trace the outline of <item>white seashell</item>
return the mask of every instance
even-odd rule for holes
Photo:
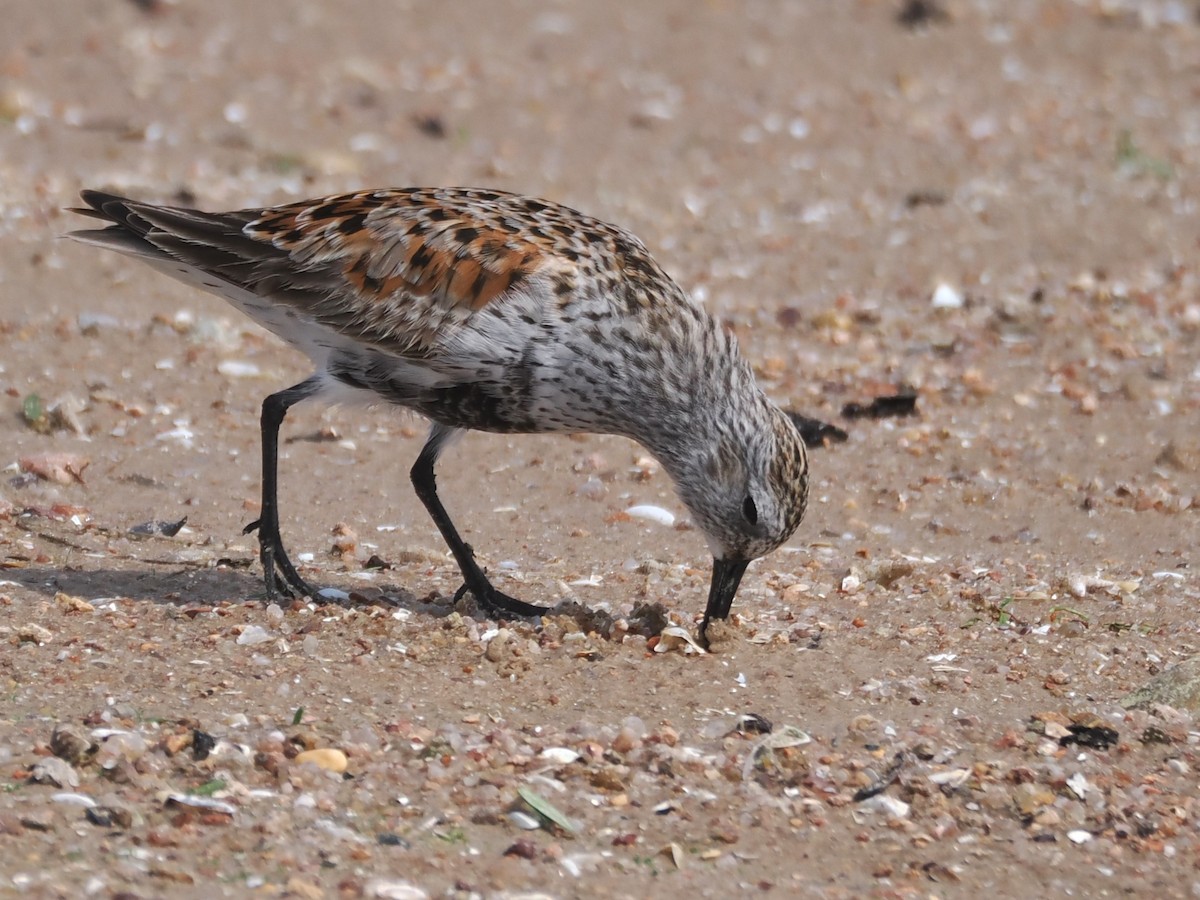
[[[627,515],[660,524],[666,527],[671,527],[675,524],[676,518],[674,514],[661,507],[650,505],[636,505],[626,510]]]
[[[221,374],[231,377],[237,378],[244,377],[257,377],[260,373],[260,368],[252,362],[236,360],[224,360],[217,364],[217,371]]]
[[[582,869],[576,861],[571,857],[564,857],[560,862],[561,867],[570,875],[577,878],[582,875]]]
[[[544,749],[539,755],[539,758],[560,765],[566,765],[574,762],[580,759],[580,754],[573,750],[563,747],[553,747]]]
[[[69,792],[58,792],[50,796],[53,802],[78,806],[86,808],[94,808],[98,805],[94,798],[85,794]]]
[[[155,436],[155,440],[160,441],[175,441],[190,449],[194,438],[195,434],[186,424],[182,424],[173,429],[160,433]]]
[[[1114,586],[1114,582],[1098,577],[1078,574],[1071,576],[1068,580],[1068,586],[1071,593],[1076,597],[1083,598],[1092,590],[1106,589]]]
[[[407,882],[383,878],[375,878],[368,881],[363,888],[364,896],[371,898],[380,898],[380,900],[428,900],[429,894],[422,889]]]
[[[949,309],[957,309],[964,306],[964,298],[962,293],[952,286],[946,283],[939,283],[932,294],[931,303],[934,308]]]
[[[509,821],[520,829],[530,831],[541,829],[541,822],[534,816],[519,810],[515,810],[508,813],[507,817]]]
[[[97,727],[91,731],[91,737],[97,741],[103,741],[115,735],[128,735],[134,733],[127,730],[103,727]]]

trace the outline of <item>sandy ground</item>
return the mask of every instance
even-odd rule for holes
[[[879,0],[737,3],[103,2],[8,3],[0,33],[0,466],[0,894],[76,897],[733,896],[1194,896],[1198,889],[1197,726],[1184,706],[1126,710],[1120,698],[1195,651],[1200,493],[1199,30],[1193,3],[1107,0],[947,0],[901,22],[901,4]],[[657,604],[690,630],[702,608],[709,562],[698,533],[626,516],[639,503],[685,515],[666,477],[624,440],[471,436],[447,456],[440,477],[446,503],[504,590],[540,604],[569,599],[600,613],[590,634],[569,617],[503,627],[449,604],[457,573],[407,482],[425,427],[392,411],[297,409],[282,460],[284,535],[311,580],[360,595],[356,607],[264,604],[252,540],[240,534],[258,507],[257,409],[263,395],[306,376],[303,360],[224,306],[133,263],[59,240],[80,186],[219,209],[268,204],[366,186],[484,184],[554,198],[633,229],[677,278],[737,330],[768,391],[783,404],[847,428],[848,442],[814,451],[809,518],[789,546],[752,567],[738,599],[732,637],[701,657],[645,631],[633,604]],[[909,385],[919,393],[916,417],[847,421],[841,409]],[[139,525],[188,517],[174,537],[130,534]]]

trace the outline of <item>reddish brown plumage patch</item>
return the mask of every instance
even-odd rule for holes
[[[470,192],[395,191],[358,193],[327,199],[318,204],[294,204],[266,211],[249,227],[249,233],[293,254],[297,259],[345,259],[342,271],[348,284],[367,301],[378,301],[406,291],[415,297],[430,298],[443,307],[478,311],[536,272],[555,250],[538,229],[516,227],[514,217],[484,204]],[[380,272],[378,261],[385,256],[393,262],[391,270]]]

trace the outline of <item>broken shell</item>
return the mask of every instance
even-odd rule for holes
[[[250,646],[268,642],[272,640],[274,636],[266,629],[259,625],[252,624],[245,626],[237,638],[236,644],[244,646],[250,645]]]
[[[933,773],[928,776],[929,781],[940,786],[954,788],[958,787],[965,783],[971,776],[972,770],[968,768],[959,768]]]
[[[1086,777],[1081,773],[1075,773],[1066,782],[1068,788],[1081,800],[1085,800],[1087,794],[1092,788]]]
[[[704,654],[708,652],[698,644],[686,630],[678,626],[667,626],[660,633],[658,642],[654,647],[654,652],[661,653],[672,651],[678,651],[688,654]]]
[[[33,766],[30,776],[30,781],[37,783],[50,784],[62,788],[76,788],[80,782],[79,774],[75,770],[68,762],[55,756],[50,756],[43,759]]]
[[[110,729],[95,729],[92,736],[101,742],[96,755],[96,762],[105,770],[113,769],[123,761],[134,762],[146,753],[148,746],[144,738],[137,733]]]
[[[153,520],[135,525],[128,529],[127,536],[136,540],[143,540],[153,536],[175,537],[187,522],[187,516],[180,519],[175,521]]]
[[[794,726],[786,725],[765,736],[755,744],[753,749],[747,756],[742,768],[742,781],[748,781],[755,768],[766,758],[770,758],[776,750],[790,748],[805,745],[812,741],[811,736]]]
[[[904,819],[908,817],[911,809],[910,804],[886,794],[878,794],[861,805],[865,808],[873,808],[893,819]]]
[[[90,459],[76,454],[66,453],[43,453],[21,458],[17,462],[21,472],[29,473],[44,480],[66,485],[77,483],[84,485],[83,472],[90,464]]]
[[[202,809],[232,815],[236,814],[237,808],[230,803],[206,797],[191,794],[169,793],[165,799],[165,806],[183,806],[191,808]]]

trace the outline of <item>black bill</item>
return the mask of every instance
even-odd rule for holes
[[[703,644],[707,644],[706,630],[710,621],[714,619],[724,619],[728,617],[735,595],[750,560],[732,559],[720,559],[714,558],[712,579],[704,618],[699,632]]]

